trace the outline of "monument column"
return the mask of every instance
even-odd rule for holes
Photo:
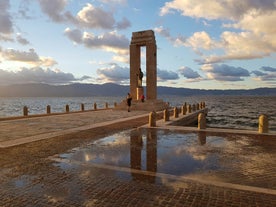
[[[146,91],[147,91],[146,96],[147,100],[154,100],[158,97],[156,97],[157,91],[157,67],[156,69],[157,61],[157,51],[156,44],[154,43],[148,43],[146,46],[146,75],[147,73],[146,86],[147,86]]]
[[[133,98],[136,97],[136,88],[138,87],[137,74],[140,67],[140,58],[141,54],[140,50],[140,46],[138,46],[135,44],[131,44],[130,47],[130,92]]]

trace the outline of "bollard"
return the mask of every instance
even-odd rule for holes
[[[164,122],[171,120],[170,119],[170,114],[168,109],[165,109],[163,112]]]
[[[118,107],[117,106],[117,102],[114,102],[114,108]]]
[[[196,110],[199,110],[200,108],[199,103],[197,103],[196,106]]]
[[[105,108],[108,109],[108,103],[106,101],[105,106]]]
[[[259,116],[259,133],[268,133],[269,129],[268,117],[265,115],[263,114]]]
[[[202,105],[204,109],[205,107],[205,102],[202,102]]]
[[[188,113],[191,113],[191,106],[192,105],[188,104],[187,109]]]
[[[149,127],[156,127],[156,112],[154,111],[150,113],[149,116]]]
[[[28,116],[28,108],[29,107],[25,106],[23,108],[23,116]]]
[[[97,105],[98,104],[94,103],[94,110],[97,110]]]
[[[51,106],[49,105],[47,105],[46,109],[46,113],[49,114],[51,113]]]
[[[69,105],[67,103],[66,108],[66,113],[69,113]]]
[[[206,129],[206,117],[204,113],[199,113],[198,118],[198,129]]]
[[[178,108],[176,106],[174,109],[174,118],[178,118],[179,116],[178,112]]]
[[[82,102],[81,107],[81,111],[84,111],[84,104]]]
[[[200,102],[200,109],[203,109],[203,102]]]
[[[183,105],[182,108],[182,115],[186,115],[187,110],[187,106],[185,105]]]
[[[192,106],[192,111],[195,112],[196,110],[196,105],[194,103]]]

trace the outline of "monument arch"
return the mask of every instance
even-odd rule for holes
[[[156,100],[157,96],[157,49],[154,32],[151,30],[146,30],[144,31],[133,32],[130,47],[130,92],[138,101],[144,93],[144,88],[141,82],[142,80],[140,75],[139,77],[141,66],[141,47],[146,47],[146,82],[145,86],[146,90],[146,100]],[[143,79],[143,73],[142,76]]]

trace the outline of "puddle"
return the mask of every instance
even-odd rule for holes
[[[101,164],[107,166],[114,166],[168,174],[180,176],[198,173],[203,173],[217,171],[230,171],[237,167],[244,162],[249,162],[258,153],[262,153],[263,148],[257,144],[250,138],[240,135],[235,135],[223,137],[202,132],[196,133],[197,132],[182,133],[165,130],[142,129],[144,130],[128,130],[91,142],[87,146],[73,149],[69,152],[64,154],[60,154],[59,158],[67,161],[62,163],[57,164],[64,169],[69,168],[74,162],[81,163]]]

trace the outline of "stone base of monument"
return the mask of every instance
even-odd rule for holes
[[[162,100],[146,100],[143,102],[140,100],[132,100],[132,102],[130,110],[134,110],[149,111],[160,111],[165,109],[169,107],[168,103],[167,103]],[[116,104],[118,105],[113,109],[120,110],[127,110],[127,105],[126,100],[123,100],[120,104]]]

